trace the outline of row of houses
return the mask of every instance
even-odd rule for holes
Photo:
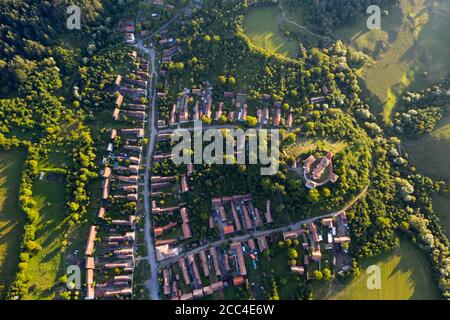
[[[163,0],[152,0],[152,4],[159,7],[163,7],[167,9],[168,10],[173,10],[175,9],[174,5],[169,3],[165,4]]]
[[[260,237],[256,239],[251,239],[246,242],[233,242],[227,248],[213,247],[202,250],[194,254],[189,254],[179,259],[168,267],[162,270],[162,284],[164,296],[168,299],[175,300],[188,300],[199,299],[218,292],[229,286],[240,286],[247,282],[247,262],[257,260],[257,255],[269,248],[266,237]],[[257,241],[259,249],[255,246]]]
[[[289,239],[292,240],[296,239],[300,241],[302,247],[305,251],[304,259],[302,265],[292,266],[291,271],[299,274],[303,274],[309,265],[311,260],[321,265],[323,258],[323,250],[328,250],[332,252],[333,256],[333,263],[339,273],[343,268],[345,272],[350,268],[350,260],[347,249],[342,250],[344,244],[349,245],[351,240],[347,232],[346,216],[345,212],[341,212],[337,217],[331,217],[320,219],[321,232],[316,223],[310,223],[304,228],[292,231],[284,232],[282,237],[285,241]],[[324,241],[322,234],[327,234],[327,241]],[[339,231],[336,230],[337,226]],[[325,229],[326,233],[323,233]]]
[[[179,97],[170,110],[170,115],[168,121],[160,119],[158,123],[160,128],[167,126],[174,126],[200,120],[205,117],[214,121],[218,121],[225,116],[228,122],[244,123],[249,115],[249,108],[247,102],[246,94],[229,92],[224,92],[224,101],[219,102],[216,109],[213,106],[212,87],[209,86],[204,88],[198,88],[186,89],[183,96]],[[257,108],[255,117],[258,125],[264,125],[277,127],[284,126],[291,130],[293,123],[293,112],[290,110],[286,111],[282,111],[281,102],[273,102],[273,108],[267,106],[263,108]],[[231,102],[231,108],[225,111],[225,106],[230,104],[223,102],[228,98]],[[195,103],[191,106],[189,102],[193,96]]]
[[[169,220],[172,222],[165,226],[158,225],[162,219],[155,220],[155,226],[154,231],[157,260],[163,260],[175,257],[180,253],[180,248],[177,247],[178,243],[192,238],[191,223],[187,207],[177,204],[167,206],[166,201],[169,197],[176,200],[184,193],[189,192],[189,178],[192,174],[194,170],[193,165],[187,165],[185,174],[173,176],[166,176],[152,175],[151,180],[152,212],[153,217],[164,217],[165,221]],[[153,157],[154,163],[159,163],[170,159],[171,155],[157,152]],[[168,142],[171,138],[171,134],[158,134],[157,139],[158,144],[164,142]],[[180,232],[171,233],[172,237],[166,236],[166,233],[176,227],[179,227]],[[160,204],[164,198],[164,207]]]
[[[133,75],[133,78],[129,77],[122,77],[121,75],[117,75],[115,82],[116,98],[114,106],[113,117],[116,122],[123,118],[138,120],[143,121],[146,119],[146,115],[147,105],[144,103],[148,96],[148,90],[147,92],[149,77],[150,77],[148,72],[149,66],[148,60],[142,58],[138,58],[135,50],[131,55],[135,60],[136,69]]]
[[[140,126],[135,128],[109,129],[105,135],[106,145],[106,155],[103,161],[101,192],[101,203],[97,213],[96,224],[90,227],[85,253],[86,259],[86,300],[101,299],[122,299],[131,297],[133,292],[133,276],[135,264],[135,231],[138,218],[135,210],[138,200],[139,184],[139,171],[143,148],[144,128]],[[123,86],[124,82],[143,86],[148,79],[124,79],[119,75],[115,82],[116,89]],[[137,52],[133,51],[131,55],[134,60],[139,60]],[[116,101],[119,106],[123,103],[123,98]],[[141,108],[132,104],[131,108]],[[129,206],[132,202],[135,206]]]
[[[246,195],[236,195],[212,199],[212,213],[209,222],[209,226],[212,230],[217,225],[221,234],[227,235],[260,227],[265,223],[272,223],[273,221],[270,204],[270,200],[266,200],[266,206],[263,219],[258,208],[254,204],[252,194]]]

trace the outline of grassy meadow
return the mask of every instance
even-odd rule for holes
[[[298,45],[292,41],[287,41],[280,35],[278,26],[279,16],[279,11],[277,6],[270,6],[268,7],[262,7],[254,8],[245,16],[244,23],[244,30],[246,34],[255,45],[271,52],[275,52],[287,57],[292,58],[296,56]]]
[[[450,182],[450,117],[448,116],[441,120],[433,131],[417,140],[404,141],[404,145],[409,154],[411,162],[423,173],[435,179],[442,179]]]
[[[0,298],[4,297],[9,286],[10,282],[14,280],[15,273],[18,262],[18,257],[19,249],[22,238],[22,230],[24,221],[24,217],[18,205],[18,194],[20,183],[22,167],[25,157],[24,152],[12,151],[10,152],[0,152]]]
[[[59,284],[58,278],[63,275],[63,252],[61,251],[64,232],[68,229],[65,206],[65,192],[66,188],[64,184],[60,182],[53,182],[45,180],[35,182],[33,189],[33,196],[37,204],[37,208],[40,214],[40,222],[37,229],[36,240],[42,249],[30,259],[27,275],[30,280],[30,293],[23,299],[51,299],[55,298],[55,286]]]
[[[433,208],[434,210],[440,218],[441,224],[448,239],[450,239],[450,209],[449,211],[450,205],[450,197],[447,197],[435,195],[433,198]]]
[[[363,51],[371,57],[370,61],[358,72],[365,95],[368,97],[375,112],[383,113],[385,120],[389,121],[401,95],[408,90],[424,89],[440,80],[448,71],[450,64],[449,55],[450,57],[450,35],[448,31],[450,27],[450,1],[401,0],[400,5],[387,8],[389,14],[383,16],[381,30],[367,30],[365,19],[354,24],[337,30],[338,37],[355,49]]]
[[[416,248],[411,243],[402,240],[400,246],[390,254],[386,254],[378,257],[368,259],[364,262],[363,269],[360,276],[351,280],[348,284],[338,283],[336,280],[329,283],[322,282],[314,284],[313,291],[314,299],[355,300],[433,300],[441,298],[440,294],[431,273],[431,268],[424,254]],[[369,276],[366,272],[366,268],[371,265],[377,265],[381,270],[381,290],[369,290],[367,287],[367,281]]]

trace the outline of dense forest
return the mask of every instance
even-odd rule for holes
[[[334,30],[341,26],[350,24],[359,19],[364,19],[367,15],[366,10],[371,5],[379,5],[383,14],[388,14],[386,7],[391,6],[396,2],[398,3],[398,0],[393,1],[391,0],[305,0],[305,5],[306,11],[312,13],[307,15],[307,19],[310,24],[313,25],[316,31],[326,35],[334,35]],[[288,0],[292,2],[297,0]]]

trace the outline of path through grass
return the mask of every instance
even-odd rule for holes
[[[278,6],[271,6],[267,7],[254,8],[245,16],[244,23],[244,30],[246,34],[255,45],[271,52],[275,52],[285,56],[286,57],[295,57],[298,51],[298,45],[292,41],[287,41],[280,35],[278,27],[279,15]]]

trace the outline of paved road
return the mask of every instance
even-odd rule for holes
[[[145,169],[144,188],[145,225],[145,230],[144,234],[147,247],[147,256],[146,258],[150,265],[151,271],[151,277],[145,284],[152,300],[159,300],[158,267],[158,263],[156,259],[155,249],[153,237],[151,230],[153,230],[150,212],[150,203],[151,199],[149,198],[150,192],[149,188],[151,161],[157,133],[155,124],[156,108],[156,90],[155,86],[157,82],[158,75],[156,71],[155,60],[155,54],[154,50],[143,47],[141,39],[135,46],[139,49],[144,52],[151,62],[152,72],[152,79],[149,86],[149,91],[152,96],[151,108],[149,116],[150,137],[147,152]]]
[[[366,186],[358,196],[353,199],[350,203],[340,210],[332,213],[303,220],[297,222],[289,225],[273,229],[256,231],[250,232],[244,235],[238,236],[231,238],[224,239],[198,247],[190,251],[181,253],[180,255],[174,258],[164,260],[159,263],[160,268],[164,268],[168,266],[182,258],[186,257],[192,254],[197,254],[204,250],[219,246],[230,241],[235,242],[243,242],[253,238],[264,236],[268,236],[275,233],[282,233],[296,230],[300,229],[303,224],[308,224],[321,219],[329,217],[335,217],[349,209],[367,193],[369,186]]]
[[[151,160],[155,145],[156,138],[158,133],[156,126],[156,97],[157,93],[156,86],[158,79],[158,74],[156,70],[155,59],[156,54],[154,50],[143,46],[143,40],[138,35],[138,40],[135,46],[145,54],[151,62],[152,74],[152,79],[149,86],[149,93],[152,95],[151,108],[149,112],[149,121],[150,137],[147,151],[147,155],[145,167],[144,190],[145,224],[145,228],[144,235],[147,248],[147,255],[146,259],[150,265],[151,273],[151,278],[144,284],[149,292],[152,300],[160,300],[160,289],[158,279],[158,263],[156,258],[153,234],[152,233],[153,229],[150,208],[151,199],[150,184],[150,169],[152,164]],[[162,30],[166,28],[174,21],[180,17],[187,9],[187,7],[182,10],[157,31],[147,38],[152,37]],[[136,23],[141,12],[139,10],[136,17]]]

